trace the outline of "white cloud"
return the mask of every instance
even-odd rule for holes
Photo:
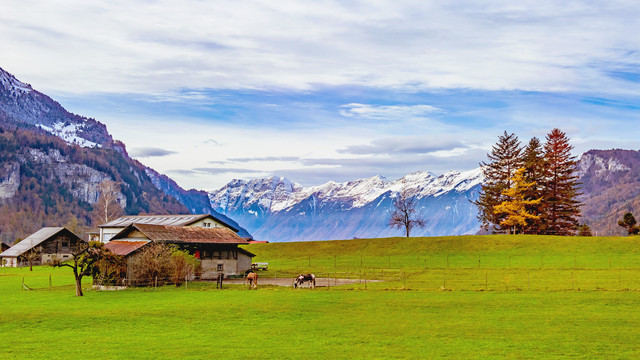
[[[640,38],[628,35],[640,32],[638,17],[640,3],[629,1],[599,3],[580,1],[570,3],[529,1],[460,2],[388,1],[343,1],[305,2],[285,0],[275,2],[251,1],[188,1],[166,0],[135,2],[122,0],[84,1],[9,0],[4,2],[0,19],[0,41],[3,45],[1,66],[45,91],[90,92],[126,92],[161,93],[186,88],[309,89],[319,85],[350,85],[406,89],[432,89],[455,88],[492,90],[577,91],[604,93],[638,93],[636,84],[608,75],[613,71],[639,63]]]
[[[404,120],[408,118],[422,117],[437,112],[443,112],[439,108],[428,105],[388,105],[380,106],[364,104],[352,103],[341,106],[340,114],[346,117],[353,117],[375,119]]]

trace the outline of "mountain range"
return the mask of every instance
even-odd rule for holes
[[[280,176],[246,180],[233,180],[220,189],[209,192],[183,189],[173,180],[129,157],[124,144],[112,138],[105,125],[96,120],[70,113],[55,101],[0,68],[0,218],[9,220],[0,223],[0,240],[9,242],[29,234],[42,226],[60,226],[69,218],[88,225],[90,221],[90,211],[98,196],[98,184],[105,179],[114,179],[121,184],[120,200],[127,214],[151,213],[210,213],[241,229],[240,235],[261,240],[278,241],[342,239],[368,237],[401,236],[402,230],[388,228],[387,223],[395,196],[405,187],[416,200],[421,214],[427,221],[426,228],[413,230],[412,235],[420,236],[474,234],[480,230],[473,202],[477,197],[483,181],[480,168],[462,172],[452,171],[439,176],[426,171],[417,171],[394,181],[378,176],[343,183],[329,182],[318,186],[304,187]],[[616,224],[624,213],[640,209],[640,151],[615,149],[611,150],[590,150],[580,156],[578,166],[582,187],[583,221],[599,235],[621,235],[625,231]]]
[[[240,230],[240,236],[251,236],[236,223],[211,209],[207,193],[202,191],[182,189],[173,181],[129,157],[124,144],[113,140],[105,125],[95,120],[68,112],[57,102],[0,68],[0,219],[0,240],[9,243],[24,237],[44,226],[75,226],[86,229],[92,225],[91,211],[99,196],[99,184],[106,179],[114,180],[121,185],[117,197],[126,214],[153,213],[163,214],[174,213],[210,213],[226,221]]]

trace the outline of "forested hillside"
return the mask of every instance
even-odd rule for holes
[[[152,213],[163,214],[189,213],[188,209],[174,198],[165,194],[155,187],[142,164],[124,155],[122,145],[111,148],[88,148],[75,145],[70,145],[61,139],[29,125],[16,126],[14,121],[7,121],[6,116],[0,115],[0,220],[0,240],[10,243],[44,226],[59,226],[67,224],[71,226],[90,227],[92,223],[91,211],[99,196],[98,186],[105,179],[115,180],[119,186],[118,199],[126,214]]]
[[[625,235],[626,231],[616,224],[626,212],[631,212],[637,215],[640,214],[640,151],[615,149],[611,150],[591,150],[583,154],[579,163],[583,195],[581,197],[583,203],[582,210],[585,221],[600,235]]]

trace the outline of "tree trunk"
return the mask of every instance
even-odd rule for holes
[[[74,269],[75,282],[76,286],[76,297],[83,296],[83,294],[81,284],[82,277],[81,277],[78,275],[76,270]]]

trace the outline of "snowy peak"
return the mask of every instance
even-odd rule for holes
[[[102,146],[112,144],[113,140],[105,125],[93,119],[73,114],[64,109],[61,105],[49,97],[33,89],[30,85],[20,81],[13,75],[0,68],[0,116],[3,121],[31,125],[44,130],[63,139],[69,143],[85,147]]]
[[[272,177],[255,179],[246,181],[240,180],[233,180],[222,188],[209,193],[213,208],[222,212],[237,211],[241,208],[247,209],[257,204],[264,210],[271,212],[287,211],[306,200],[311,199],[315,204],[319,201],[323,203],[341,203],[344,208],[359,208],[371,203],[386,193],[396,194],[404,188],[408,188],[411,193],[418,197],[439,196],[452,191],[465,192],[482,183],[482,169],[476,169],[463,172],[452,171],[437,177],[433,173],[425,171],[414,172],[396,180],[390,181],[380,175],[343,183],[338,183],[331,181],[321,185],[309,187],[303,187],[282,177]]]
[[[32,92],[33,90],[31,86],[18,80],[11,74],[7,72],[0,68],[0,85],[4,91],[15,96]]]
[[[212,208],[217,211],[233,218],[259,239],[274,241],[344,239],[356,237],[398,236],[399,232],[387,226],[390,209],[397,194],[406,188],[416,200],[421,213],[429,219],[428,227],[419,231],[419,235],[468,234],[478,231],[476,211],[472,201],[476,199],[482,179],[481,168],[463,172],[454,171],[438,176],[426,171],[418,171],[391,181],[381,176],[375,176],[342,183],[331,181],[317,186],[303,187],[284,178],[274,177],[249,180],[234,180],[220,189],[209,193]]]

